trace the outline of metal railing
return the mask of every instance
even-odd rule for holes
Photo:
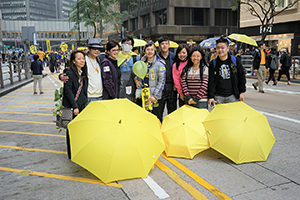
[[[26,56],[24,59],[20,60],[11,60],[0,62],[0,88],[3,88],[9,85],[13,85],[14,83],[19,82],[23,80],[28,79],[32,77],[30,70],[30,66],[31,62]]]

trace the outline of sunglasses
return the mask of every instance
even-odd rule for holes
[[[91,47],[91,49],[96,51],[97,50],[101,51],[100,50],[100,49],[95,47]]]

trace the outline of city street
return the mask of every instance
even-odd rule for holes
[[[254,79],[247,79],[247,91],[245,95],[245,103],[264,114],[267,118],[276,140],[267,161],[237,165],[218,152],[212,149],[207,150],[196,155],[193,160],[173,158],[169,158],[162,154],[147,178],[113,182],[106,185],[91,173],[68,159],[66,153],[66,145],[65,130],[59,131],[56,127],[53,114],[54,104],[54,90],[62,86],[56,74],[52,74],[46,69],[48,75],[42,80],[44,95],[33,95],[33,83],[28,84],[0,98],[0,200],[25,199],[23,200],[40,199],[96,199],[115,200],[125,199],[142,200],[165,199],[225,199],[246,200],[250,199],[261,200],[295,200],[300,198],[300,173],[299,169],[300,163],[300,83],[293,83],[289,85],[281,81],[277,86],[265,85],[264,94],[254,90],[252,86]]]

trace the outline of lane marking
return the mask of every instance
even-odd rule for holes
[[[290,118],[277,115],[269,113],[264,112],[262,111],[258,111],[264,115],[270,116],[276,118],[281,119],[292,122],[300,124],[300,120],[298,120]]]
[[[12,114],[25,115],[32,115],[47,116],[54,116],[52,114],[48,114],[36,113],[32,113],[18,112],[6,112],[0,111],[0,113],[8,114]]]
[[[21,108],[30,108],[45,109],[50,109],[52,110],[56,107],[42,107],[28,106],[19,106],[5,105],[0,105],[0,107],[6,107]]]
[[[6,133],[21,134],[28,135],[41,136],[45,136],[56,137],[60,137],[64,138],[67,136],[63,135],[48,134],[40,133],[36,133],[26,132],[12,131],[8,131],[0,130],[0,133]]]
[[[21,123],[26,123],[39,124],[54,125],[56,125],[56,123],[50,122],[44,122],[30,121],[26,121],[12,120],[0,120],[0,122],[6,122]]]
[[[63,82],[59,80],[56,76],[53,75],[55,74],[51,74],[51,78],[52,77],[59,83],[63,86]]]
[[[108,183],[106,184],[100,180],[94,179],[85,178],[68,176],[55,174],[43,172],[39,172],[27,170],[13,169],[15,168],[0,167],[0,170],[10,172],[17,173],[20,175],[29,175],[43,177],[56,179],[63,180],[78,182],[86,183],[97,184],[113,187],[122,188],[122,186],[121,184],[113,183]]]
[[[29,99],[27,98],[32,99],[49,99],[53,100],[53,98],[47,97],[35,97],[21,96],[2,96],[2,98],[16,98]]]
[[[296,92],[284,90],[275,89],[267,88],[264,87],[264,90],[274,92],[288,94],[300,95],[300,92]],[[254,90],[253,86],[246,86],[247,90],[248,89],[252,88]]]
[[[186,167],[174,159],[166,156],[165,152],[164,151],[161,155],[168,161],[178,168],[179,169],[189,176],[198,183],[215,195],[219,198],[222,199],[227,200],[231,200],[231,198],[227,196],[227,195],[223,193],[218,189],[213,186],[203,179]]]
[[[42,149],[28,148],[15,146],[1,145],[0,144],[0,148],[6,148],[18,150],[25,151],[36,152],[51,153],[58,154],[62,154],[67,155],[67,152],[63,151],[48,150]]]
[[[147,178],[143,178],[143,179],[150,188],[159,199],[164,199],[170,197],[165,191],[166,190],[164,190],[149,176],[145,177]]]
[[[13,93],[9,93],[12,94],[22,95],[26,95],[30,94],[31,96],[31,93],[15,92],[11,92]],[[48,92],[44,92],[43,96],[44,96],[53,96],[51,92],[51,94],[51,95],[50,94],[50,93],[48,94],[47,95]],[[6,96],[13,97],[15,96],[10,95],[6,95]]]
[[[49,102],[35,101],[10,101],[0,100],[0,102],[6,102],[10,103],[8,102],[19,103],[35,103],[33,104],[39,103],[48,104],[52,104],[56,102],[52,101],[54,102]]]
[[[165,165],[158,160],[155,162],[155,166],[156,165],[172,179],[179,185],[192,195],[195,199],[200,200],[204,200],[202,199],[208,200],[208,198],[201,193],[189,184],[186,182],[177,174]]]
[[[33,90],[31,89],[17,89],[16,92],[21,91],[27,91],[25,92],[29,91],[27,92],[33,92]],[[53,88],[43,88],[43,92],[44,91],[48,90],[48,92],[53,91]]]

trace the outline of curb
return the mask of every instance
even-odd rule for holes
[[[31,78],[18,82],[12,85],[7,86],[1,89],[0,90],[0,97],[1,97],[19,88],[32,82],[33,82],[33,78],[31,76]]]

